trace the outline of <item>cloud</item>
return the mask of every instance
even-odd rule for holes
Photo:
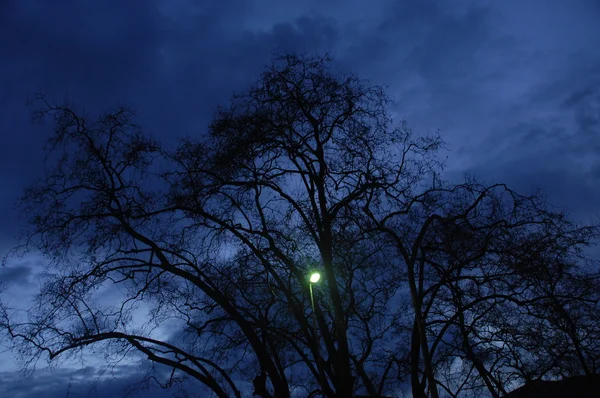
[[[494,126],[491,134],[486,137],[482,145],[482,153],[471,167],[471,171],[527,189],[536,186],[548,192],[551,202],[568,208],[576,218],[585,219],[597,216],[596,204],[600,196],[600,159],[597,155],[600,149],[600,56],[597,64],[588,65],[572,65],[552,79],[531,88],[529,95],[513,107],[513,117]]]
[[[12,77],[4,80],[0,96],[0,129],[3,133],[3,144],[0,148],[0,175],[4,194],[0,199],[0,241],[11,241],[19,224],[14,204],[24,184],[35,181],[44,169],[42,145],[50,129],[29,125],[29,108],[24,107],[26,97],[42,89],[58,102],[66,99],[81,111],[102,111],[120,102],[132,105],[138,112],[138,123],[150,133],[166,141],[182,135],[202,135],[218,104],[226,104],[232,94],[253,82],[276,50],[315,51],[333,46],[338,36],[333,22],[326,18],[300,16],[289,22],[276,23],[263,29],[243,30],[241,21],[249,10],[238,0],[205,2],[201,8],[196,2],[180,1],[175,2],[149,1],[142,6],[129,2],[89,3],[73,2],[43,3],[28,1],[8,3],[0,17],[0,37],[10,37],[3,47],[3,62],[0,68],[0,75]]]
[[[20,286],[20,287],[28,285],[30,281],[32,273],[32,265],[28,262],[18,264],[0,269],[0,280],[4,285],[13,286]]]
[[[110,368],[99,368],[88,366],[80,368],[60,368],[52,369],[46,368],[38,370],[33,374],[25,375],[21,372],[0,372],[0,396],[15,398],[36,398],[41,395],[46,398],[84,397],[95,398],[108,398],[125,396],[136,397],[161,398],[173,397],[176,392],[198,390],[199,386],[190,381],[166,390],[160,388],[152,382],[148,384],[143,381],[148,367],[136,365],[118,365]]]

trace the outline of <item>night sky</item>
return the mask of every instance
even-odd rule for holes
[[[59,103],[65,100],[92,115],[120,103],[131,105],[138,113],[137,123],[163,142],[173,142],[177,136],[203,135],[217,106],[251,84],[276,52],[331,53],[339,71],[351,71],[375,84],[385,84],[394,102],[394,118],[406,120],[415,133],[440,131],[447,145],[447,179],[455,179],[468,172],[485,181],[500,181],[525,194],[536,186],[546,191],[552,204],[566,207],[574,219],[585,221],[599,216],[600,184],[600,0],[415,0],[407,1],[305,0],[301,1],[247,0],[194,1],[190,0],[118,0],[86,1],[2,0],[0,10],[0,253],[14,246],[22,225],[13,206],[23,188],[44,174],[43,145],[51,132],[51,126],[32,125],[26,99],[41,90]],[[89,384],[105,369],[100,362],[58,364],[52,374],[42,369],[31,378],[23,378],[11,353],[0,353],[0,397],[24,397],[65,397],[71,379],[71,396],[113,397],[122,393],[124,387],[140,379],[140,368],[130,364],[121,364],[107,383],[101,378],[95,388]],[[0,275],[7,287],[4,297],[11,302],[24,303],[37,286],[44,259],[32,255],[22,259],[11,259]],[[151,388],[149,397],[171,396],[171,392]]]

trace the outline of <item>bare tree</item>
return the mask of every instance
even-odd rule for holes
[[[585,274],[552,272],[563,264],[576,270],[577,249],[594,238],[595,228],[578,228],[561,215],[547,211],[537,197],[520,196],[503,185],[482,186],[470,181],[454,186],[440,181],[436,150],[443,144],[438,136],[424,137],[394,126],[388,112],[390,103],[382,87],[372,86],[354,76],[332,73],[328,58],[288,55],[276,58],[255,84],[217,112],[206,136],[184,140],[172,151],[149,137],[133,124],[134,113],[122,107],[91,121],[67,106],[55,106],[37,96],[37,119],[53,118],[56,128],[48,148],[52,172],[23,194],[22,207],[32,226],[22,250],[41,250],[50,260],[47,279],[26,319],[4,306],[0,325],[10,333],[25,357],[77,355],[86,348],[102,346],[114,361],[125,354],[142,356],[171,372],[157,371],[150,376],[166,388],[188,377],[203,383],[213,395],[274,397],[307,396],[341,397],[390,395],[409,380],[415,397],[450,395],[486,391],[498,397],[513,379],[533,370],[532,363],[516,366],[514,362],[541,355],[541,350],[509,341],[517,332],[503,335],[507,349],[497,350],[489,331],[505,331],[524,307],[533,320],[561,308],[555,320],[576,348],[555,358],[570,358],[546,369],[595,372],[597,359],[591,308],[595,292]],[[307,275],[314,270],[324,274],[311,291]],[[141,304],[149,308],[146,321],[135,320]],[[161,326],[175,324],[177,332],[165,337]],[[119,289],[118,299],[106,300],[106,289]],[[457,378],[454,364],[460,362],[463,374]],[[571,289],[568,298],[557,288]],[[531,273],[533,265],[543,271]]]
[[[365,367],[374,355],[373,344],[387,333],[386,323],[374,327],[371,322],[383,322],[385,307],[398,285],[394,269],[380,264],[384,250],[356,224],[355,206],[381,187],[402,184],[408,188],[418,180],[418,171],[408,167],[419,164],[425,167],[429,159],[418,159],[439,145],[437,138],[412,140],[409,132],[392,128],[386,109],[388,102],[381,88],[366,86],[354,76],[336,78],[328,73],[324,59],[286,56],[277,61],[246,94],[235,97],[231,106],[220,111],[211,126],[211,139],[207,142],[187,142],[174,157],[180,164],[179,171],[173,174],[173,202],[205,227],[229,234],[258,260],[265,275],[272,278],[274,286],[286,295],[282,300],[301,329],[296,330],[307,343],[314,342],[312,354],[323,394],[329,396],[352,396],[357,389],[363,389],[372,396],[382,392],[385,376],[375,384]],[[313,331],[297,298],[299,293],[285,286],[302,286],[305,292],[307,266],[316,266],[323,270],[327,301],[315,307],[319,330]],[[391,367],[393,362],[384,360],[384,367]],[[365,337],[370,341],[353,345]],[[361,247],[357,254],[353,246]]]
[[[414,316],[412,340],[411,369],[413,396],[426,396],[426,382],[442,388],[449,396],[466,396],[469,392],[476,395],[485,389],[494,397],[503,396],[513,383],[530,380],[521,371],[537,372],[537,377],[554,372],[575,358],[579,359],[572,374],[590,373],[587,362],[597,362],[597,326],[581,318],[594,319],[599,315],[598,297],[592,288],[599,275],[585,270],[589,262],[581,248],[595,239],[598,231],[596,226],[580,227],[569,221],[564,214],[548,211],[542,195],[522,196],[502,185],[482,186],[468,180],[464,185],[428,190],[416,200],[411,210],[378,220],[372,215],[376,227],[386,234],[406,259],[411,290]],[[561,348],[563,352],[541,353],[550,347]],[[419,215],[413,218],[426,221],[411,223],[411,213]],[[528,327],[531,339],[526,342],[525,331]],[[581,319],[576,327],[571,318]],[[585,345],[585,360],[582,349]]]
[[[48,146],[55,167],[48,177],[26,192],[21,204],[33,227],[24,250],[40,250],[52,259],[52,274],[40,292],[27,322],[16,322],[5,308],[3,326],[27,347],[54,358],[99,343],[120,351],[129,346],[155,362],[174,368],[167,385],[182,373],[199,380],[218,396],[243,395],[232,376],[252,379],[255,395],[284,397],[301,387],[308,395],[349,396],[360,390],[371,396],[381,395],[389,385],[395,363],[380,352],[388,344],[393,317],[386,306],[399,284],[398,273],[388,267],[388,252],[356,225],[349,205],[379,186],[383,167],[394,171],[392,184],[406,176],[402,164],[395,165],[396,146],[407,160],[412,146],[408,132],[390,129],[386,112],[387,100],[381,88],[366,86],[354,76],[336,77],[327,70],[327,59],[285,56],[275,61],[256,85],[217,114],[206,139],[184,141],[176,151],[166,151],[132,124],[133,112],[122,107],[91,122],[65,106],[54,106],[37,97],[37,119],[53,117],[57,129]],[[185,326],[177,339],[153,338],[152,329],[175,317]],[[311,314],[306,276],[310,269],[322,270],[325,281],[316,288],[316,314]],[[97,294],[113,283],[126,291],[117,305],[102,302]],[[131,321],[139,302],[151,305],[153,318],[144,326]],[[308,320],[316,316],[317,330]]]

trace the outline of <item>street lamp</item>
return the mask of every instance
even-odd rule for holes
[[[320,273],[316,272],[312,272],[309,277],[309,286],[311,303],[313,315],[313,323],[315,335],[315,358],[318,364],[319,380],[321,384],[321,389],[325,388],[323,382],[324,378],[321,372],[320,362],[319,343],[319,335],[317,327],[316,313],[315,308],[315,304],[313,292],[313,284],[318,283],[321,277]]]
[[[313,283],[317,283],[320,279],[321,276],[320,275],[318,272],[314,272],[310,275],[310,279],[311,284]]]
[[[310,297],[313,314],[313,321],[315,332],[316,334],[317,330],[316,316],[315,309],[315,305],[313,291],[313,284],[317,283],[320,279],[321,278],[320,273],[316,272],[312,272],[310,275],[309,280]]]

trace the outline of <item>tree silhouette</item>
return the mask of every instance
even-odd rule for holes
[[[566,366],[570,368],[568,375],[597,372],[592,358],[598,358],[597,329],[592,320],[599,314],[597,288],[598,274],[584,271],[583,265],[589,265],[581,247],[582,243],[594,239],[597,233],[596,227],[577,227],[562,214],[547,211],[542,195],[522,196],[502,185],[483,186],[471,181],[448,189],[429,190],[427,194],[442,195],[435,200],[438,206],[416,210],[423,213],[417,219],[426,219],[414,229],[405,229],[409,222],[394,225],[393,218],[374,224],[388,235],[406,261],[413,306],[411,368],[413,396],[425,396],[425,385],[418,377],[425,375],[451,396],[464,396],[483,387],[494,397],[502,396],[515,380],[524,381],[549,375],[558,376],[559,369]],[[550,339],[555,339],[554,347],[563,350],[548,352]],[[571,318],[582,319],[576,327]]]
[[[597,293],[590,273],[581,268],[582,248],[596,237],[596,227],[577,227],[562,214],[548,211],[540,196],[521,196],[501,184],[484,186],[470,179],[456,186],[441,180],[436,152],[443,143],[438,136],[424,137],[412,133],[404,123],[397,129],[389,115],[390,102],[382,87],[372,86],[352,75],[338,75],[329,70],[330,58],[286,55],[276,58],[254,85],[217,112],[205,136],[182,140],[173,151],[151,138],[133,123],[134,113],[123,106],[92,121],[67,106],[55,106],[36,96],[36,119],[54,118],[55,131],[47,146],[52,170],[44,180],[26,191],[20,204],[32,227],[22,250],[41,250],[49,260],[50,273],[25,321],[5,306],[1,323],[25,357],[75,355],[87,347],[103,346],[109,354],[137,353],[172,370],[164,381],[159,374],[150,376],[166,387],[189,377],[202,382],[216,397],[247,396],[247,384],[260,397],[320,396],[341,397],[391,395],[409,381],[415,397],[477,393],[487,389],[494,397],[506,393],[512,383],[564,372],[572,374],[597,372],[598,351],[596,345]],[[561,330],[553,337],[564,352],[544,352],[548,344],[534,346],[522,337],[539,318]],[[323,280],[314,286],[314,308],[311,304],[308,274],[318,269]],[[156,330],[167,323],[176,325],[177,332],[167,338]],[[107,288],[119,287],[119,296],[111,301],[104,296]],[[135,320],[141,304],[149,308],[146,321]],[[522,327],[515,327],[514,318],[523,319]]]

